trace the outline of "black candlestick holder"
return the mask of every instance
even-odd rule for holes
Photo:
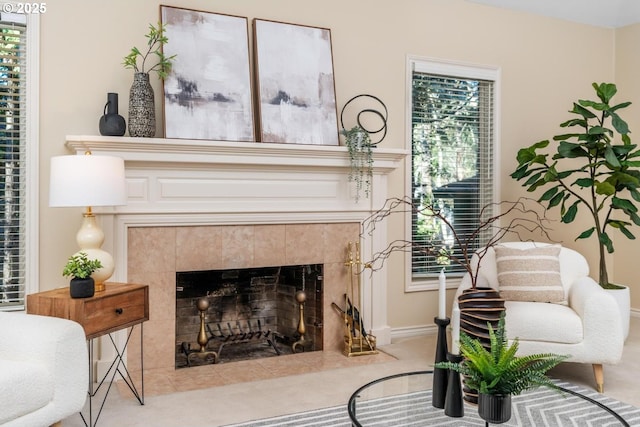
[[[432,402],[432,406],[438,408],[445,408],[445,402],[446,398],[449,372],[449,370],[440,368],[434,368],[433,373]],[[435,363],[441,362],[445,362],[448,351],[446,332],[446,327],[450,322],[450,318],[441,318],[435,317],[434,321],[438,327],[437,341],[435,359]]]
[[[464,410],[460,374],[456,371],[452,371],[449,372],[445,403],[445,415],[452,417],[464,417]],[[447,353],[447,359],[449,362],[459,364],[464,358],[458,354]]]

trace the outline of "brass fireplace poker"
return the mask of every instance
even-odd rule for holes
[[[340,308],[337,304],[333,303],[333,307],[340,311],[343,315],[345,331],[344,340],[345,347],[344,354],[349,357],[354,356],[372,354],[377,354],[376,345],[376,337],[371,334],[366,332],[363,320],[359,310],[356,305],[361,299],[361,274],[362,268],[368,266],[361,263],[360,246],[359,242],[348,242],[347,260],[344,265],[349,269],[349,279],[344,297],[344,309]]]

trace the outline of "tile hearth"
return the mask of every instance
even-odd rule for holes
[[[320,351],[290,355],[202,366],[185,369],[145,369],[145,396],[153,396],[201,389],[245,382],[250,382],[343,368],[350,368],[388,362],[396,359],[392,356],[382,352],[375,355],[370,355],[354,357],[347,357],[340,351]],[[120,396],[127,398],[132,397],[127,385],[120,380],[117,384]],[[136,384],[140,384],[139,371],[131,373]]]

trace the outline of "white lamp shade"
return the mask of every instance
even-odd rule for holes
[[[126,204],[126,188],[124,160],[120,157],[96,155],[66,155],[51,158],[49,206],[54,207],[74,207],[113,206]]]

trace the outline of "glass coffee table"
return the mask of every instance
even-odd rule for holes
[[[433,407],[431,391],[433,380],[433,371],[419,371],[393,375],[375,380],[361,387],[353,393],[348,402],[348,412],[353,427],[380,426],[423,426],[427,425],[440,426],[484,426],[485,422],[478,415],[476,406],[464,403],[464,418],[454,418],[446,416],[443,409]],[[596,421],[596,425],[618,426],[629,427],[628,423],[614,411],[601,403],[575,391],[560,387],[566,393],[549,393],[548,388],[540,388],[513,397],[512,418],[502,426],[541,426],[587,425]],[[555,410],[553,406],[561,406]]]

